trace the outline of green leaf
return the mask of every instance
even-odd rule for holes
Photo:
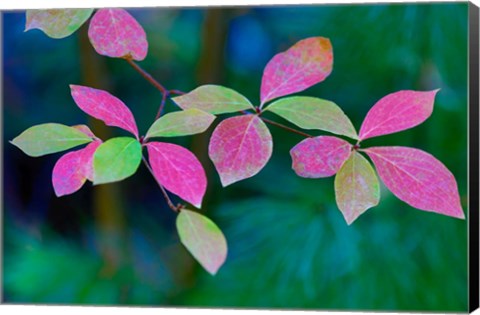
[[[92,141],[92,139],[82,132],[72,127],[55,123],[47,123],[45,124],[37,125],[29,128],[11,141],[11,143],[18,147],[26,154],[30,156],[35,157],[66,150]]]
[[[191,135],[201,133],[205,131],[209,127],[216,117],[213,115],[195,108],[191,108],[183,111],[169,113],[156,120],[147,132],[146,138],[157,137],[169,137]]]
[[[225,261],[227,254],[227,244],[224,235],[215,223],[214,223],[208,218],[198,213],[188,210],[181,210],[177,218],[176,224],[180,239],[182,243],[195,258],[210,274],[215,275]]]
[[[51,9],[47,10],[27,10],[26,15],[26,26],[25,31],[33,29],[39,29],[41,30],[50,37],[59,39],[69,36],[82,26],[92,13],[94,9]]]
[[[379,182],[375,172],[371,165],[362,155],[355,151],[353,151],[349,159],[343,165],[335,177],[335,186],[336,202],[346,221],[349,225],[359,217],[363,213],[370,208],[379,204],[380,195]]]
[[[232,89],[217,85],[203,85],[188,93],[171,99],[183,109],[196,108],[212,114],[218,114],[234,112],[254,108],[250,101],[242,95]]]
[[[107,141],[98,147],[94,155],[93,161],[94,173],[94,185],[98,184],[114,182],[122,180],[134,174],[136,171],[142,159],[142,148],[140,143],[136,139],[129,137],[118,137]]]
[[[335,103],[322,99],[311,97],[295,96],[280,99],[267,107],[264,111],[271,111],[301,128],[306,129],[315,129],[322,130],[349,137],[358,140],[358,136],[353,125],[349,119]]]

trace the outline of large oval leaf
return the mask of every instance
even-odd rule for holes
[[[94,141],[84,148],[77,151],[67,153],[60,158],[55,165],[52,174],[52,181],[55,193],[58,197],[74,193],[81,188],[87,179],[93,180],[93,166],[92,164],[93,156],[96,150],[101,143],[101,141]]]
[[[401,200],[413,207],[426,211],[434,212],[462,219],[465,218],[460,201],[457,184],[453,174],[439,161],[431,155],[421,150],[407,147],[373,147],[364,150],[372,160],[382,180],[390,191]]]
[[[264,111],[270,111],[293,123],[299,127],[305,129],[315,129],[322,130],[349,137],[355,139],[359,138],[350,120],[344,113],[335,103],[321,99],[312,97],[295,96],[280,99],[268,106]]]
[[[214,131],[211,137],[209,147],[209,155],[215,166],[220,176],[221,182],[224,187],[236,182],[253,176],[259,172],[266,164],[271,157],[273,145],[271,134],[265,124],[255,115],[244,115],[226,119],[219,124]]]
[[[275,98],[286,95],[302,91],[311,86],[322,81],[331,73],[333,64],[333,53],[331,44],[329,39],[321,37],[313,37],[302,40],[298,42],[286,51],[275,55],[269,62],[264,70],[261,86],[261,105]]]
[[[192,204],[200,209],[203,197],[206,191],[207,183],[205,172],[201,164],[192,152],[178,145],[168,143],[156,142],[151,142],[147,144],[149,157],[149,161],[153,171],[154,175],[160,184],[166,189]]]
[[[93,9],[51,9],[47,10],[26,10],[26,24],[25,31],[33,29],[41,29],[47,36],[54,38],[63,38],[70,35],[83,25],[93,12]]]
[[[182,243],[194,257],[210,274],[215,275],[226,259],[227,255],[227,245],[225,237],[217,225],[208,218],[198,213],[187,210],[182,210],[177,217],[176,225],[179,236]]]
[[[141,144],[135,139],[128,137],[120,137],[110,139],[98,147],[94,155],[93,161],[94,173],[94,185],[98,184],[114,182],[122,180],[134,174],[136,171],[142,159],[142,151]]]
[[[204,132],[211,124],[214,120],[216,116],[195,108],[191,108],[186,110],[169,113],[157,119],[147,132],[146,138],[157,137],[168,137],[192,135]]]
[[[328,136],[318,136],[320,137],[308,138],[302,141],[291,149],[290,153],[292,158],[292,167],[296,174],[302,177],[311,178],[319,178],[332,176],[337,172],[350,155],[352,145],[346,141],[336,137]]]
[[[133,58],[135,60],[141,61],[146,57],[148,49],[148,44],[145,32],[141,25],[126,11],[122,9],[111,8],[109,9],[99,9],[93,17],[90,23],[88,34],[90,41],[95,49],[99,54],[111,57]]]
[[[386,96],[379,100],[369,111],[360,129],[359,138],[362,140],[378,136],[397,132],[411,128],[420,124],[430,116],[433,110],[434,99],[438,90],[429,91],[425,92],[421,91],[416,91],[406,90],[393,93]]]
[[[11,141],[11,143],[18,147],[26,154],[30,156],[35,157],[66,150],[85,143],[91,142],[92,139],[80,131],[75,128],[55,123],[48,123],[44,124],[38,125],[29,128]]]
[[[172,99],[177,105],[183,109],[196,108],[212,114],[218,114],[234,112],[249,109],[253,109],[253,106],[247,98],[232,89],[217,85],[203,85],[186,94],[172,98]]]
[[[71,94],[76,104],[86,113],[94,117],[103,121],[106,125],[111,126],[119,127],[130,132],[138,137],[138,129],[134,119],[133,115],[127,106],[119,99],[105,91],[88,87],[76,85],[70,85],[71,90]]]
[[[379,203],[380,195],[379,182],[374,170],[368,161],[362,155],[354,150],[351,155],[338,172],[335,178],[335,192],[337,205],[344,217],[348,225],[352,223],[363,213],[370,208],[375,206]]]

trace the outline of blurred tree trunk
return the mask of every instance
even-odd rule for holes
[[[93,190],[93,209],[97,233],[96,237],[97,247],[105,263],[100,275],[101,277],[110,278],[117,274],[122,265],[125,265],[126,236],[125,221],[123,215],[123,198],[120,192],[120,185],[110,184],[96,186]],[[80,60],[80,64],[82,71],[82,84],[96,88],[110,90],[109,80],[106,75],[108,72],[105,62],[105,57],[96,54],[88,39],[87,28],[83,27],[79,31]],[[112,136],[110,129],[104,123],[90,117],[88,123],[94,133],[104,141]],[[118,295],[125,297],[125,292],[123,291]]]

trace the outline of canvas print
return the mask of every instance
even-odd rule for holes
[[[226,308],[465,312],[470,308],[468,226],[471,211],[468,192],[469,28],[472,6],[466,2],[352,5],[241,6],[237,7],[52,9],[3,12],[4,122],[3,126],[4,190],[3,299],[5,303],[199,307]]]

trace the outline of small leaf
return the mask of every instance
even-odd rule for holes
[[[311,37],[298,42],[286,51],[275,55],[269,62],[264,70],[261,87],[261,101],[262,105],[271,100],[286,95],[302,91],[322,81],[331,73],[333,64],[333,53],[331,44],[329,39],[321,37]]]
[[[183,199],[191,203],[200,209],[203,197],[206,191],[207,183],[205,172],[201,164],[193,153],[182,147],[174,144],[158,142],[149,142],[147,146],[149,157],[149,161],[155,177],[161,185],[171,192],[177,195]]]
[[[210,274],[215,275],[226,259],[227,255],[227,245],[225,237],[217,225],[208,218],[198,213],[187,210],[181,210],[177,218],[176,225],[181,242],[194,257]]]
[[[62,156],[57,162],[54,167],[52,175],[52,181],[55,193],[58,197],[74,193],[81,188],[87,179],[92,179],[93,172],[92,163],[93,156],[96,150],[101,143],[101,141],[94,141],[81,150],[70,152]]]
[[[138,129],[134,119],[133,115],[127,106],[120,100],[106,91],[83,86],[74,85],[70,85],[72,97],[77,105],[86,113],[93,117],[103,121],[106,125],[111,126],[119,127],[130,132],[138,138]]]
[[[97,137],[94,134],[87,125],[80,124],[82,125],[75,125],[71,127],[74,128],[80,131],[89,137],[93,139]]]
[[[380,177],[388,189],[401,200],[413,207],[426,211],[434,212],[462,219],[465,218],[461,204],[456,181],[452,173],[439,161],[431,155],[421,150],[407,147],[373,147],[364,150],[372,160],[378,172]]]
[[[358,139],[356,131],[348,117],[344,113],[335,103],[317,98],[300,96],[294,96],[280,99],[268,106],[264,111],[270,111],[293,123],[299,127],[305,129],[315,129],[322,130],[349,137],[354,139]]]
[[[141,144],[135,139],[128,137],[117,137],[107,141],[98,147],[94,155],[93,161],[94,173],[94,185],[113,182],[122,180],[134,174],[136,171],[142,159],[142,151]]]
[[[219,124],[214,131],[211,137],[209,147],[209,155],[215,166],[220,176],[221,182],[224,187],[236,182],[253,176],[259,172],[266,164],[271,157],[273,145],[271,134],[265,124],[255,115],[244,115],[226,119]]]
[[[434,100],[436,93],[440,90],[426,91],[428,92],[406,90],[389,94],[378,101],[369,111],[360,129],[359,138],[362,140],[369,138],[401,131],[411,128],[420,124],[430,116],[433,110]]]
[[[363,213],[370,208],[375,206],[379,203],[380,195],[379,182],[374,170],[368,161],[362,155],[355,151],[353,151],[348,160],[343,165],[338,172],[335,178],[335,192],[337,205],[344,217],[348,225],[352,223]]]
[[[10,142],[19,148],[26,154],[30,156],[35,157],[66,150],[92,141],[92,139],[87,136],[82,132],[74,128],[60,124],[54,123],[48,123],[44,124],[38,125],[29,128]]]
[[[112,57],[129,58],[140,61],[146,57],[148,50],[148,44],[145,32],[141,25],[128,12],[123,9],[118,9],[112,8],[110,9],[100,9],[96,12],[91,21],[88,32],[89,39],[96,51],[101,55]]]
[[[147,132],[146,138],[159,137],[169,137],[191,135],[204,132],[209,127],[216,117],[213,115],[195,108],[191,108],[187,110],[169,113],[157,119]]]
[[[352,145],[346,141],[336,137],[328,136],[318,136],[320,137],[308,138],[302,141],[291,149],[290,153],[292,158],[292,167],[298,176],[309,178],[319,178],[331,176],[338,172],[343,163],[349,158],[351,151]]]
[[[26,24],[25,31],[33,29],[41,29],[47,36],[58,39],[66,37],[70,35],[83,25],[93,12],[93,9],[51,9],[47,10],[26,10]]]
[[[217,85],[203,85],[186,94],[171,99],[183,109],[196,108],[212,114],[220,114],[240,111],[254,108],[247,98],[232,89]]]

